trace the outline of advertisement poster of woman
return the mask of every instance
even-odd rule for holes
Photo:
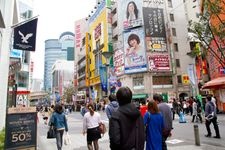
[[[131,73],[138,72],[142,72],[147,70],[146,57],[144,42],[144,32],[142,28],[137,28],[139,29],[132,30],[124,34],[124,43],[125,61],[125,73]]]
[[[123,14],[124,14],[124,18],[123,23],[124,29],[133,28],[133,27],[142,26],[143,24],[143,17],[142,8],[143,2],[139,0],[135,0],[127,1],[122,0],[123,7],[122,8],[124,9]]]

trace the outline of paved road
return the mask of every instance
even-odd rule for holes
[[[191,117],[192,116],[186,116],[186,118],[188,122],[186,123],[179,123],[177,117],[173,123],[174,129],[172,135],[173,136],[169,138],[167,142],[169,150],[225,150],[225,115],[223,114],[218,116],[220,132],[222,138],[220,139],[209,138],[203,137],[206,132],[205,125],[200,123],[197,123],[199,128],[199,133],[201,146],[195,146],[195,141],[194,134],[193,123],[190,123]],[[68,115],[69,131],[69,133],[71,137],[72,144],[63,146],[63,150],[87,150],[86,143],[86,136],[82,136],[82,117],[79,112],[72,112],[74,113]],[[46,139],[46,135],[48,128],[48,126],[44,124],[42,118],[40,118],[40,120],[38,124],[38,150],[57,150],[55,142],[55,139]],[[99,141],[100,150],[109,150],[109,138],[107,132]],[[100,112],[102,117],[102,119],[106,124],[108,129],[108,120],[105,114],[106,113]],[[212,132],[214,134],[213,124],[212,126],[211,124]]]

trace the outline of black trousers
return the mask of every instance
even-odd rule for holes
[[[205,123],[208,134],[209,135],[211,136],[212,135],[210,127],[210,124],[213,123],[214,129],[217,137],[220,137],[219,129],[217,121],[217,117],[214,117],[214,118],[210,120],[206,120],[206,122]]]
[[[196,114],[198,115],[193,115],[192,122],[196,121],[195,120],[195,117],[198,117],[199,118],[201,123],[202,123],[202,119],[201,114]]]

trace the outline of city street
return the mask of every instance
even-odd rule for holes
[[[219,114],[218,117],[221,139],[207,138],[204,136],[206,133],[205,124],[198,123],[199,130],[200,142],[201,146],[195,146],[194,130],[193,125],[195,124],[190,122],[192,116],[186,116],[187,123],[179,123],[177,115],[173,123],[174,129],[172,133],[172,137],[167,140],[168,148],[170,150],[191,150],[189,149],[196,150],[225,150],[225,114]],[[87,150],[86,143],[86,136],[83,136],[82,131],[82,117],[79,112],[74,112],[68,115],[69,133],[71,138],[72,144],[68,145],[63,145],[63,150]],[[37,135],[38,143],[38,150],[56,150],[55,139],[48,139],[46,138],[48,126],[44,124],[43,119],[39,115],[38,131]],[[107,132],[99,141],[100,150],[109,150],[109,140]],[[102,117],[103,123],[104,121],[108,127],[108,120],[104,112],[100,112]],[[214,137],[214,130],[213,125],[211,125],[212,134]]]

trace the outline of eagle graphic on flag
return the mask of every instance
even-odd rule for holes
[[[24,36],[24,34],[19,31],[19,35],[21,35],[22,44],[23,43],[28,43],[28,39],[34,35],[31,33],[26,34],[26,36]]]

